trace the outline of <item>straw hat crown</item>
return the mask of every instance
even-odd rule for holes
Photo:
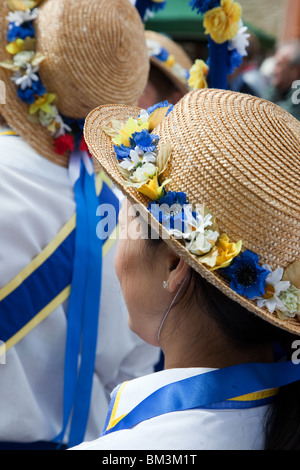
[[[215,216],[221,232],[225,232],[231,241],[242,240],[243,248],[250,250],[259,256],[261,264],[267,264],[274,270],[279,267],[285,268],[295,261],[300,261],[300,209],[299,205],[300,191],[299,183],[300,173],[300,123],[288,113],[272,103],[252,96],[229,91],[206,89],[191,92],[184,96],[162,122],[153,129],[153,133],[159,136],[159,147],[171,142],[172,151],[167,169],[161,176],[161,180],[171,179],[167,186],[168,191],[184,191],[190,204],[204,204]],[[93,111],[87,118],[85,130],[86,139],[92,153],[114,181],[132,201],[141,203],[145,209],[150,199],[125,185],[116,164],[116,158],[110,139],[102,129],[114,118],[125,122],[129,116],[138,117],[139,109],[114,106],[104,106]],[[296,318],[283,322],[251,301],[233,292],[218,271],[211,272],[198,262],[197,258],[175,239],[165,240],[201,274],[231,297],[263,317],[288,329],[300,331],[300,325]]]
[[[39,74],[47,92],[56,94],[58,108],[61,114],[73,119],[82,119],[96,106],[111,102],[135,105],[147,82],[149,62],[144,35],[144,27],[136,8],[127,0],[43,0],[38,7],[38,17],[34,22],[36,45],[36,51],[45,57],[39,68]],[[49,159],[65,166],[68,164],[68,155],[64,156],[57,155],[53,149],[53,139],[47,130],[38,124],[34,124],[27,119],[28,106],[18,98],[16,86],[11,79],[12,75],[10,71],[0,67],[0,80],[4,80],[6,87],[6,104],[0,106],[0,112],[9,124],[42,155]],[[0,62],[12,58],[6,51],[9,8],[5,0],[0,0]]]

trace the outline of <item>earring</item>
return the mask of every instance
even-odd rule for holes
[[[168,282],[167,281],[163,281],[163,287],[165,290],[168,286]]]

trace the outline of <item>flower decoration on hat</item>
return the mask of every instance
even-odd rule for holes
[[[10,11],[7,17],[8,25],[7,40],[9,41],[6,47],[7,52],[11,55],[11,59],[0,62],[0,66],[9,70],[13,73],[12,80],[15,84],[17,88],[17,97],[28,105],[28,113],[27,118],[33,123],[39,124],[46,128],[54,139],[54,151],[59,154],[64,154],[66,151],[73,150],[79,139],[79,145],[83,145],[82,126],[79,122],[73,121],[68,123],[66,118],[61,115],[57,106],[57,98],[55,94],[48,91],[42,82],[39,73],[40,65],[46,57],[36,51],[34,20],[38,17],[38,6],[42,0],[6,0]],[[78,139],[78,131],[81,138]]]
[[[197,261],[211,271],[218,270],[228,282],[231,289],[241,296],[249,299],[257,303],[258,307],[263,308],[283,319],[300,316],[300,261],[295,262],[285,269],[279,267],[273,271],[269,265],[262,265],[257,254],[246,248],[242,253],[242,240],[231,241],[226,233],[220,230],[217,222],[212,212],[202,204],[194,205],[189,203],[186,193],[173,191],[168,191],[167,187],[171,180],[162,178],[163,174],[167,168],[172,154],[172,147],[169,142],[159,145],[159,136],[152,131],[168,114],[172,112],[173,106],[166,101],[140,111],[138,118],[129,118],[125,123],[113,119],[103,130],[111,138],[115,153],[117,167],[123,179],[123,186],[133,188],[149,198],[148,209],[153,216],[166,230],[169,236],[181,242],[188,251]]]
[[[149,56],[154,58],[161,62],[165,67],[169,68],[172,73],[182,82],[186,84],[190,74],[189,70],[184,67],[176,61],[174,54],[171,54],[168,50],[161,46],[159,42],[151,38],[146,38],[146,42]]]
[[[205,29],[205,33],[209,35],[209,57],[206,63],[202,60],[197,60],[190,70],[190,78],[188,82],[191,90],[195,90],[201,88],[206,88],[208,85],[215,88],[226,88],[225,84],[227,75],[232,73],[234,69],[241,64],[243,56],[247,55],[246,49],[249,44],[247,28],[243,23],[241,18],[242,10],[240,4],[233,0],[191,0],[189,4],[192,9],[203,15],[203,24]],[[220,46],[224,47],[221,54],[217,53]],[[224,62],[220,63],[220,55]]]

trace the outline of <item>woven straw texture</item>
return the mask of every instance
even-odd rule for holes
[[[226,232],[232,241],[243,240],[243,249],[249,248],[259,256],[261,264],[269,264],[273,269],[286,267],[295,260],[300,260],[300,211],[299,204],[300,190],[299,186],[300,168],[300,123],[288,113],[272,103],[252,96],[226,91],[208,89],[190,92],[178,102],[174,109],[152,132],[160,137],[159,146],[170,141],[172,145],[172,153],[168,168],[161,179],[172,178],[167,190],[186,192],[189,203],[198,204],[204,203],[215,215],[221,232]],[[125,187],[116,165],[116,158],[110,138],[102,130],[113,118],[124,122],[130,116],[137,117],[140,109],[126,106],[103,106],[92,111],[86,119],[85,138],[93,155],[115,183],[132,202],[141,204],[141,213],[151,221],[177,253],[204,277],[227,295],[266,320],[296,334],[300,334],[300,322],[296,319],[281,320],[265,308],[259,308],[256,303],[235,293],[218,271],[209,271],[178,241],[168,236],[164,228],[160,226],[146,209],[149,199],[131,188]]]
[[[161,47],[162,47],[175,57],[175,63],[179,64],[184,68],[188,70],[192,67],[193,63],[190,58],[181,46],[166,36],[162,34],[153,31],[145,31],[145,35],[146,39],[150,39],[159,43]],[[150,62],[152,63],[165,73],[173,82],[184,94],[188,92],[189,88],[186,82],[184,82],[177,77],[169,66],[165,64],[161,61],[154,57],[150,57]]]
[[[58,99],[57,104],[61,113],[72,118],[85,118],[89,111],[102,104],[111,103],[121,103],[129,105],[135,105],[147,82],[149,67],[149,60],[144,35],[144,27],[136,8],[127,0],[48,0],[40,4],[38,18],[35,22],[37,50],[47,58],[40,64],[40,76],[48,92],[55,93]],[[50,160],[63,166],[68,166],[69,155],[60,156],[53,151],[53,140],[48,131],[39,124],[32,124],[27,120],[28,106],[17,98],[17,90],[11,79],[12,73],[0,67],[0,79],[6,83],[6,104],[0,107],[0,112],[9,124],[42,155]],[[6,36],[8,24],[6,18],[9,11],[5,0],[0,0],[0,61],[12,58],[5,50],[7,42]]]

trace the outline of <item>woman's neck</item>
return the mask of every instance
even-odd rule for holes
[[[251,362],[273,362],[273,351],[270,345],[255,346],[246,348],[236,343],[228,337],[213,324],[206,322],[205,316],[202,326],[197,325],[197,327],[187,320],[180,323],[177,327],[172,329],[170,324],[162,336],[161,347],[163,351],[165,360],[165,369],[176,368],[198,367],[211,368],[221,368],[231,366],[237,364]],[[197,316],[199,322],[199,312]],[[190,318],[190,311],[189,316],[184,318]]]

